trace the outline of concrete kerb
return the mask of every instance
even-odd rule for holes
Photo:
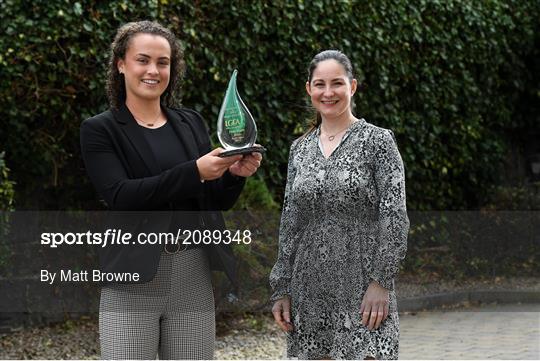
[[[423,296],[403,298],[398,298],[398,308],[399,312],[416,312],[426,310],[431,310],[451,306],[456,306],[465,303],[500,303],[504,304],[519,303],[540,303],[540,291],[522,290],[472,290],[468,291],[464,291],[441,293]]]

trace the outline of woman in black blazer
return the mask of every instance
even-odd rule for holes
[[[116,216],[113,226],[132,233],[167,232],[179,229],[224,229],[224,223],[220,211],[231,207],[241,192],[245,179],[256,171],[262,158],[260,154],[219,158],[220,148],[211,150],[207,129],[200,115],[193,110],[173,107],[184,66],[180,47],[174,34],[156,22],[143,21],[126,24],[120,27],[112,44],[108,73],[107,90],[111,109],[84,121],[81,126],[81,149],[87,172],[97,191],[112,211],[145,211],[139,218]],[[102,357],[108,359],[155,359],[156,354],[167,359],[208,359],[213,357],[215,327],[213,294],[210,279],[210,269],[224,270],[234,284],[234,260],[231,250],[223,244],[202,248],[180,244],[132,244],[110,246],[100,249],[101,272],[139,274],[139,282],[127,284],[107,284],[102,289],[100,307],[100,340]]]

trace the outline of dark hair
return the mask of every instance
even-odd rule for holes
[[[342,65],[349,80],[351,83],[354,78],[353,68],[350,60],[345,54],[338,50],[324,50],[313,57],[309,65],[308,70],[308,83],[311,83],[313,73],[317,67],[319,63],[328,60],[333,60],[337,61],[341,65]],[[310,128],[306,134],[316,129],[322,122],[322,118],[319,112],[315,110],[315,114],[309,125]],[[351,107],[353,111],[355,106],[353,99],[351,99]]]
[[[185,68],[182,49],[175,35],[168,29],[156,22],[148,21],[140,21],[136,22],[130,22],[123,25],[118,29],[114,39],[110,46],[110,54],[106,85],[107,89],[107,96],[111,107],[117,109],[125,102],[126,98],[125,80],[123,74],[119,73],[117,64],[119,59],[124,59],[131,40],[137,34],[143,33],[161,36],[167,40],[171,49],[170,79],[168,85],[161,97],[161,101],[167,106],[174,106],[179,96],[179,91]]]

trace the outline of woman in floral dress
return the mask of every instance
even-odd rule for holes
[[[398,359],[399,324],[393,280],[405,255],[409,223],[406,211],[404,171],[403,165],[392,131],[375,126],[352,114],[352,99],[357,87],[350,61],[342,52],[328,49],[316,55],[310,65],[306,89],[317,112],[317,117],[311,130],[292,144],[289,158],[287,183],[280,227],[278,259],[270,274],[274,317],[279,326],[287,332],[288,356],[303,359],[331,358],[336,359]]]

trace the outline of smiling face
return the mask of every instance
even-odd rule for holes
[[[352,117],[351,99],[356,90],[357,84],[356,79],[350,80],[343,66],[337,60],[330,59],[319,62],[314,70],[310,81],[306,83],[306,89],[311,98],[312,104],[325,120],[339,119],[343,117]]]
[[[170,77],[171,49],[169,42],[163,36],[141,33],[134,36],[130,41],[124,59],[120,59],[117,64],[119,72],[124,74],[126,93],[126,98],[127,102],[145,100],[143,101],[158,100],[168,86]]]

